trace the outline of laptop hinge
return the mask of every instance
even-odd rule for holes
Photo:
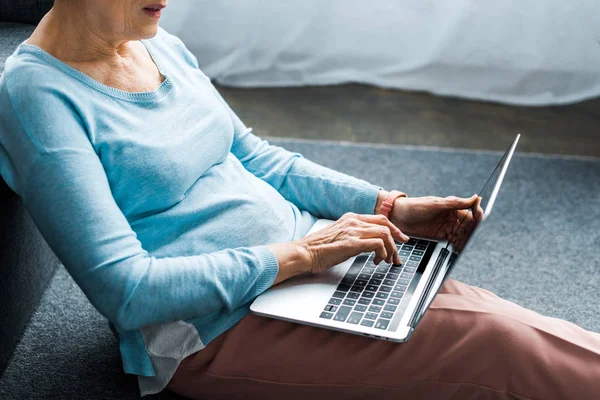
[[[439,273],[446,259],[450,253],[446,248],[445,248],[440,251],[432,272],[428,281],[425,289],[422,294],[418,304],[408,324],[414,330],[425,310],[424,308],[427,306],[426,301],[428,298],[434,283],[437,279]]]

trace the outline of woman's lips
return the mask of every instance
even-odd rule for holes
[[[161,9],[165,7],[161,5],[154,5],[143,8],[143,10],[149,17],[156,18],[160,18],[161,14]]]

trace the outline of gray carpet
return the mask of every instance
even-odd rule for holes
[[[600,273],[600,158],[570,158],[518,154],[510,168],[493,214],[470,244],[455,272],[454,278],[486,288],[506,298],[544,314],[569,320],[591,330],[600,331],[599,301]],[[107,399],[128,399],[137,397],[136,379],[121,372],[117,344],[104,320],[91,306],[61,267],[53,279],[0,381],[0,398]],[[412,196],[427,195],[471,195],[479,188],[500,157],[499,153],[469,152],[421,148],[359,145],[272,139],[272,143],[303,153],[307,158],[386,187],[404,190]],[[156,397],[167,399],[175,397],[167,393]]]

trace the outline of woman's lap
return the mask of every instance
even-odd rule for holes
[[[446,399],[527,398],[536,399],[559,398],[593,398],[600,390],[600,334],[591,333],[571,323],[543,316],[500,298],[490,292],[448,279],[409,341],[405,343],[395,343],[248,314],[231,329],[212,341],[206,348],[183,360],[168,388],[187,397],[212,399],[253,398],[319,399],[324,398],[427,398]]]

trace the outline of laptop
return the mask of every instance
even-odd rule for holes
[[[409,339],[445,280],[460,260],[460,256],[475,233],[490,214],[507,170],[520,137],[517,135],[480,191],[482,213],[478,218],[479,222],[462,241],[461,250],[450,244],[455,240],[440,241],[412,236],[407,243],[395,242],[402,261],[400,265],[388,264],[383,261],[378,265],[373,264],[375,253],[362,253],[319,274],[305,274],[294,277],[270,288],[256,298],[249,309],[257,315],[290,321],[389,341],[404,342]],[[334,221],[319,218],[307,234],[318,231]],[[470,210],[460,224],[465,225],[468,214],[473,215],[474,210]]]

